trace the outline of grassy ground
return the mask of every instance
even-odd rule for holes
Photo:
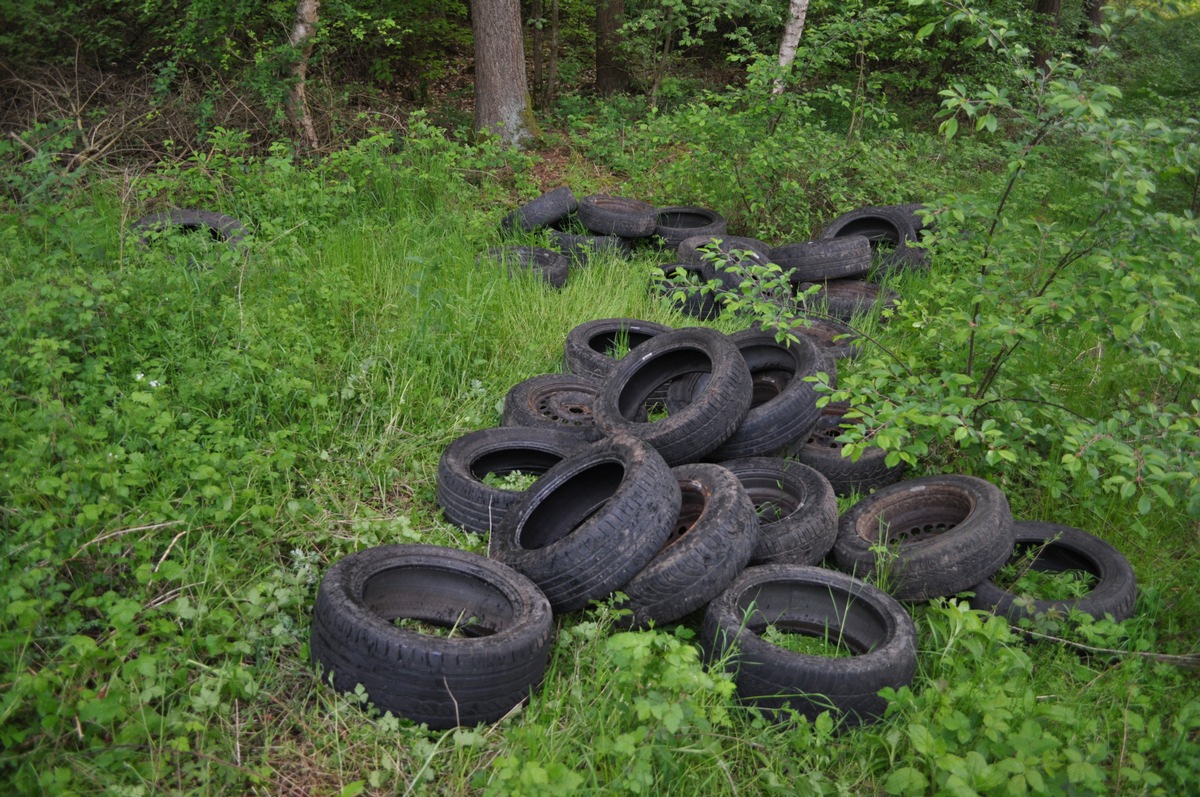
[[[1197,654],[1198,526],[1179,504],[1142,515],[1118,496],[1062,494],[998,469],[1016,513],[1088,528],[1126,552],[1140,580],[1135,617],[1125,623],[1048,621],[1039,632],[1082,641],[1091,649],[1021,642],[1000,622],[948,600],[914,608],[920,647],[918,675],[881,724],[838,735],[828,718],[777,728],[736,705],[729,676],[700,666],[693,619],[651,632],[617,632],[606,606],[558,620],[548,677],[528,705],[491,727],[431,733],[369,710],[367,695],[338,695],[313,675],[306,651],[310,608],[324,568],[351,551],[391,542],[425,542],[484,552],[486,542],[444,523],[433,500],[437,457],[457,435],[497,424],[504,393],[522,378],[559,370],[565,333],[587,319],[627,315],[679,326],[691,324],[646,289],[659,255],[603,260],[573,273],[562,291],[475,265],[475,253],[498,241],[494,223],[518,194],[535,194],[534,165],[455,145],[419,131],[408,140],[367,142],[319,168],[295,169],[285,157],[262,162],[216,144],[208,161],[165,166],[130,183],[98,182],[85,193],[68,186],[0,217],[0,336],[0,519],[5,555],[0,561],[0,776],[14,793],[75,794],[752,794],[1183,794],[1200,785],[1200,680],[1170,657]],[[646,175],[628,177],[627,191],[656,201],[732,206],[739,233],[806,237],[817,210],[790,211],[774,190],[733,192],[713,174],[685,196],[675,142],[653,161],[661,184],[651,193]],[[187,238],[138,248],[122,233],[144,203],[206,206],[243,218],[256,232],[246,257]],[[1041,363],[1088,412],[1103,414],[1132,365],[1114,371],[1087,333],[1062,329]],[[996,162],[979,147],[912,161],[913,185],[950,188],[1001,180]],[[920,276],[896,283],[914,306],[878,334],[896,351],[916,350],[921,316],[943,310]],[[575,153],[553,176],[582,192],[621,182]],[[913,472],[990,468],[958,457],[948,442]],[[853,182],[827,175],[802,189],[849,203]],[[932,154],[942,143],[910,138],[903,151]],[[935,256],[931,281],[957,279]],[[1066,182],[1053,168],[1037,176],[1047,186]],[[749,228],[755,206],[770,220]],[[873,143],[890,160],[896,143]],[[910,185],[891,181],[889,201]]]

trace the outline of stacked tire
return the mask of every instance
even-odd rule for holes
[[[505,398],[502,427],[471,432],[448,445],[439,461],[437,499],[448,521],[468,532],[487,535],[488,557],[429,546],[385,546],[355,553],[328,569],[314,606],[311,658],[339,692],[363,686],[376,707],[437,728],[497,721],[537,690],[546,670],[553,618],[606,600],[619,609],[617,625],[640,630],[702,613],[700,643],[709,666],[731,672],[741,701],[778,723],[832,711],[844,728],[876,720],[887,710],[879,691],[911,684],[917,665],[915,626],[904,604],[968,592],[975,607],[998,613],[1019,628],[1038,612],[1079,612],[1122,619],[1131,613],[1136,592],[1132,570],[1117,551],[1084,531],[1046,523],[1014,522],[1005,493],[986,479],[952,473],[906,480],[881,449],[868,447],[856,463],[844,456],[841,434],[857,420],[849,405],[818,407],[813,381],[835,382],[837,360],[857,356],[857,332],[829,315],[848,319],[880,305],[879,292],[858,294],[861,278],[924,265],[917,205],[863,208],[838,218],[819,240],[776,247],[726,235],[723,217],[691,206],[657,209],[636,200],[600,195],[578,199],[561,188],[506,216],[505,229],[525,231],[553,225],[574,213],[595,236],[621,241],[655,235],[664,246],[678,248],[679,270],[721,281],[702,253],[749,264],[772,262],[789,273],[798,290],[817,283],[827,315],[798,316],[791,346],[756,328],[729,336],[709,328],[676,329],[636,319],[595,319],[571,330],[564,341],[563,374],[536,375],[514,385]],[[1074,601],[1031,601],[1002,587],[995,574],[1016,560],[1034,571],[1086,570],[1095,584],[1088,594]],[[832,644],[841,653],[796,652],[789,639]],[[504,489],[494,481],[520,473],[534,480],[522,490]],[[839,518],[836,496],[863,496]],[[411,629],[412,622],[449,629],[445,636]],[[507,264],[517,255],[507,250],[487,255]],[[853,295],[844,311],[833,300],[847,290]]]

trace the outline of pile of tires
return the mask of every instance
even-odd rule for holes
[[[833,220],[816,239],[771,246],[757,239],[717,234],[697,235],[679,244],[676,262],[662,266],[664,278],[657,287],[662,293],[677,297],[681,311],[705,321],[715,318],[721,313],[720,293],[738,293],[743,273],[737,266],[774,264],[786,276],[794,296],[789,302],[799,311],[810,311],[848,323],[858,315],[879,313],[895,307],[900,296],[878,282],[901,271],[927,269],[927,251],[918,245],[924,225],[921,203],[914,204],[864,207],[850,211]],[[716,292],[698,290],[697,283],[706,284],[716,280]],[[723,263],[720,269],[714,268],[714,259]]]
[[[576,198],[570,186],[561,186],[520,206],[500,219],[500,231],[507,234],[544,231],[552,247],[518,246],[494,247],[479,255],[476,265],[485,266],[498,264],[510,278],[518,271],[530,271],[555,287],[561,287],[566,281],[569,266],[584,267],[594,257],[608,253],[627,258],[640,246],[674,250],[686,239],[698,235],[724,235],[727,223],[721,214],[705,208],[682,206],[658,208],[638,199],[600,194]]]
[[[325,572],[314,608],[310,655],[319,670],[339,692],[363,687],[375,707],[438,728],[495,722],[531,697],[545,676],[554,618],[605,600],[620,609],[618,625],[638,630],[702,615],[699,643],[709,666],[731,672],[741,701],[775,722],[831,711],[844,728],[875,720],[887,709],[879,691],[911,684],[917,665],[916,628],[905,605],[970,592],[973,606],[1005,616],[1016,627],[1036,612],[1080,612],[1122,620],[1132,612],[1136,589],[1132,570],[1117,550],[1079,529],[1013,519],[1007,498],[996,484],[970,475],[946,474],[907,479],[902,466],[888,467],[883,450],[868,448],[855,463],[844,456],[840,437],[857,419],[849,405],[817,406],[814,377],[836,380],[837,361],[857,355],[855,331],[834,319],[800,317],[792,345],[754,328],[732,335],[700,327],[679,329],[636,319],[598,319],[578,325],[564,339],[563,373],[536,375],[513,386],[504,399],[503,426],[466,433],[444,449],[438,465],[437,500],[448,522],[487,538],[488,556],[432,546],[380,546],[348,556]],[[887,268],[920,267],[924,252],[912,247],[916,205],[859,210],[830,226],[828,239],[771,249],[761,242],[724,237],[723,219],[694,208],[655,209],[616,197],[575,198],[561,188],[505,217],[507,229],[536,229],[576,212],[600,238],[654,234],[689,258],[708,243],[730,258],[782,262],[802,281],[818,281],[831,295],[836,281],[879,273],[881,241]],[[1070,601],[1031,601],[1008,592],[994,578],[1001,568],[1017,560],[1035,571],[1084,570],[1095,583],[1086,596]],[[796,638],[833,644],[841,653],[800,652],[787,642]],[[864,496],[839,518],[836,496]],[[517,475],[533,480],[521,489],[510,489]],[[695,273],[719,279],[701,260]]]

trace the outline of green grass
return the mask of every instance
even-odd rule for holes
[[[508,185],[488,177],[470,149],[418,138],[411,143],[345,157],[341,173],[298,170],[290,176],[257,164],[199,175],[167,167],[145,176],[144,195],[238,214],[259,233],[245,261],[219,251],[141,251],[120,237],[130,214],[110,184],[0,217],[0,446],[6,453],[0,476],[0,779],[20,794],[544,794],[951,793],[960,780],[981,793],[1084,793],[1183,794],[1200,782],[1200,688],[1193,673],[1142,654],[1196,654],[1198,526],[1180,507],[1156,504],[1146,516],[1112,494],[1055,497],[1016,466],[995,472],[1017,513],[1082,527],[1112,542],[1130,558],[1141,582],[1135,617],[1123,624],[1086,623],[1079,641],[1122,654],[1084,659],[1068,647],[1017,642],[1004,624],[949,600],[915,608],[920,650],[917,678],[880,725],[838,734],[829,718],[776,728],[737,702],[729,672],[702,664],[692,618],[676,626],[637,633],[617,631],[608,606],[565,617],[557,624],[549,672],[529,703],[493,726],[434,734],[369,710],[369,695],[340,695],[315,677],[308,662],[308,624],[319,578],[332,562],[365,546],[420,541],[484,552],[486,540],[445,523],[433,499],[438,458],[447,444],[466,431],[497,425],[506,390],[533,374],[560,371],[563,339],[574,325],[593,318],[631,316],[679,326],[696,323],[663,306],[647,289],[654,257],[602,260],[574,272],[563,290],[475,267],[474,254],[499,240],[493,231]],[[1171,380],[1121,353],[1066,327],[1037,358],[1082,412],[1102,413],[1130,387],[1148,394],[1167,390]],[[918,350],[921,313],[939,312],[937,281],[961,264],[935,264],[935,279],[913,275],[896,282],[913,311],[871,329],[903,358]],[[923,461],[927,472],[963,466],[989,474],[946,442]],[[715,326],[732,332],[743,322],[725,317]]]
[[[854,655],[853,651],[841,640],[835,632],[831,634],[830,629],[826,629],[825,633],[821,635],[784,629],[772,624],[767,626],[760,635],[765,641],[789,651],[805,655],[835,658],[844,658]]]

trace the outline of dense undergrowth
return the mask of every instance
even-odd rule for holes
[[[7,176],[12,197],[0,216],[0,535],[0,779],[16,794],[751,794],[1188,794],[1200,788],[1200,684],[1194,672],[1200,623],[1197,455],[1197,234],[1185,178],[1196,173],[1195,136],[1158,144],[1142,125],[1111,145],[1149,172],[1110,174],[1078,134],[1047,138],[1025,161],[1017,187],[1005,194],[1021,130],[953,139],[824,117],[793,96],[773,102],[752,79],[742,89],[704,95],[668,114],[574,100],[561,106],[565,162],[460,143],[414,116],[406,136],[374,135],[314,163],[300,164],[285,145],[252,154],[243,134],[218,129],[191,156],[120,176],[61,171],[53,161],[25,160]],[[526,706],[494,726],[433,733],[370,711],[366,695],[337,695],[310,672],[305,641],[316,584],[328,564],[362,547],[413,540],[483,551],[486,542],[444,523],[433,500],[437,456],[458,434],[499,423],[499,404],[512,383],[559,368],[566,331],[591,317],[626,316],[690,325],[647,287],[663,256],[648,252],[575,270],[561,292],[475,266],[474,253],[496,242],[499,214],[555,183],[725,211],[735,232],[783,242],[808,238],[836,214],[859,205],[925,200],[940,211],[929,274],[905,274],[891,283],[907,300],[893,318],[865,322],[880,346],[841,374],[883,442],[920,472],[973,472],[1004,486],[1017,516],[1073,524],[1103,537],[1128,555],[1140,580],[1135,616],[1124,623],[1047,616],[1031,630],[1047,638],[1032,644],[956,599],[913,608],[919,631],[919,672],[879,724],[839,735],[829,717],[777,728],[737,706],[728,676],[703,669],[694,641],[696,618],[652,632],[617,632],[606,605],[561,620],[546,682]],[[218,210],[241,218],[254,232],[246,257],[194,236],[162,235],[143,248],[127,233],[131,221],[150,210],[181,205]],[[1095,220],[1103,183],[1134,186],[1140,223],[1109,237]],[[995,391],[971,399],[972,385],[941,382],[942,373],[961,373],[974,328],[981,363],[1007,350]],[[1031,305],[1042,274],[1087,235],[1093,241],[1068,279]],[[716,326],[731,332],[747,320],[726,316]]]

